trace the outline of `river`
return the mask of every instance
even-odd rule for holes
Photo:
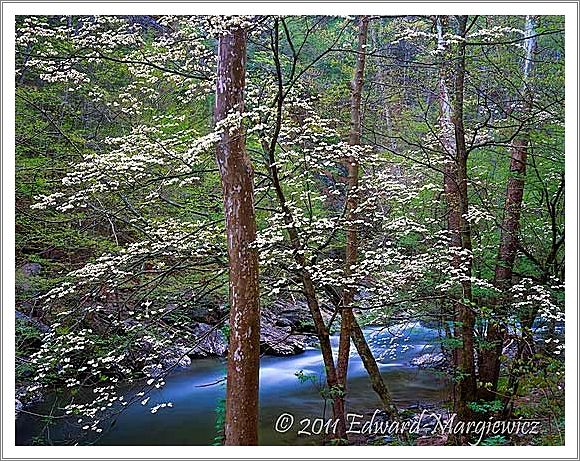
[[[225,359],[203,359],[194,361],[190,367],[172,373],[167,379],[164,388],[153,392],[147,406],[132,405],[119,415],[114,426],[95,442],[101,445],[211,445],[215,437],[216,410],[218,403],[225,395],[224,383],[212,384],[222,379],[225,371]],[[318,383],[324,381],[322,360],[318,348],[309,348],[302,354],[286,357],[263,356],[260,366],[260,445],[314,444],[320,441],[319,437],[298,435],[298,421],[303,418],[323,417],[324,402],[317,389]],[[409,360],[422,353],[437,351],[437,331],[417,324],[389,327],[367,327],[364,331],[396,403],[401,407],[427,402],[436,403],[449,399],[449,384],[446,378],[433,371],[409,367]],[[366,414],[379,407],[379,401],[369,384],[366,372],[357,353],[353,349],[348,374],[348,412]],[[43,423],[28,415],[21,415],[16,422],[17,444],[29,444]],[[290,413],[295,417],[296,425],[286,433],[279,433],[274,428],[277,418],[281,413]],[[66,443],[67,433],[64,422],[52,428],[51,438],[57,443]],[[163,408],[153,415],[148,409],[155,404],[169,401],[174,405],[170,408]],[[301,382],[295,374],[299,371],[314,378]],[[336,353],[338,337],[334,335],[331,339]],[[325,418],[331,416],[327,408]]]

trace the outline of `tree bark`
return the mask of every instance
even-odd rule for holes
[[[338,420],[337,429],[334,435],[338,438],[346,439],[346,425],[343,387],[339,385],[330,339],[329,330],[324,321],[316,293],[316,289],[309,272],[306,268],[306,261],[301,252],[301,244],[298,232],[294,226],[294,221],[291,212],[286,203],[286,199],[279,180],[278,170],[274,160],[274,155],[272,152],[270,170],[276,195],[283,211],[284,219],[287,229],[290,242],[294,252],[294,259],[301,268],[300,276],[302,280],[303,292],[314,324],[317,337],[319,342],[325,370],[327,385],[331,393],[334,420]]]
[[[463,376],[459,383],[459,401],[458,412],[460,417],[467,418],[470,414],[467,403],[476,398],[477,385],[475,373],[474,352],[475,347],[474,338],[475,316],[472,305],[473,299],[470,279],[472,272],[472,261],[471,256],[472,252],[471,229],[467,216],[469,212],[467,164],[468,153],[466,147],[463,111],[464,97],[465,63],[465,43],[467,16],[457,16],[458,26],[458,35],[463,38],[458,44],[457,63],[455,67],[455,94],[452,112],[452,119],[454,125],[458,167],[458,178],[460,197],[460,216],[462,249],[468,251],[464,272],[465,278],[462,284],[463,296],[458,309],[461,334],[463,345],[459,355],[460,370]]]
[[[294,251],[294,259],[302,269],[300,275],[302,280],[303,290],[319,342],[325,370],[327,385],[330,392],[330,398],[332,402],[334,420],[338,421],[336,432],[333,434],[336,438],[347,439],[344,397],[344,391],[337,378],[337,373],[331,346],[329,330],[324,321],[316,293],[316,289],[309,272],[306,268],[306,260],[300,251],[301,247],[300,238],[298,232],[294,226],[294,221],[290,210],[286,204],[286,199],[280,184],[277,168],[272,160],[270,169],[272,174],[275,191],[283,212],[291,245]]]
[[[507,292],[511,284],[512,274],[518,247],[517,236],[519,229],[524,190],[529,138],[529,129],[524,126],[519,137],[514,140],[510,156],[510,166],[504,208],[504,214],[500,231],[500,241],[496,263],[494,279],[494,284],[501,293],[499,300],[495,299],[490,301],[496,317],[488,321],[486,340],[487,346],[481,351],[480,378],[485,385],[481,392],[481,397],[490,400],[496,398],[500,371],[500,360],[503,349],[505,329],[502,325],[502,318],[506,311],[507,299]],[[524,112],[531,109],[533,97],[529,82],[533,68],[533,56],[536,46],[536,39],[534,35],[534,16],[527,16],[525,29],[526,39],[525,43],[526,55],[523,65],[523,78]],[[531,328],[532,320],[526,318],[521,324],[525,335],[527,328]]]
[[[348,192],[346,203],[346,218],[347,222],[345,268],[345,277],[350,277],[352,266],[356,264],[358,257],[358,232],[356,222],[356,209],[358,205],[359,162],[356,156],[350,156],[346,159],[348,176],[347,180]],[[361,142],[361,102],[364,80],[365,58],[369,18],[368,16],[362,16],[359,20],[359,26],[356,67],[351,86],[352,90],[351,101],[351,122],[349,138],[349,145],[358,146]],[[341,326],[339,342],[339,349],[337,363],[337,380],[344,388],[346,393],[351,333],[355,319],[352,309],[355,293],[355,288],[346,286],[343,291],[341,315]]]
[[[246,151],[242,125],[240,121],[233,130],[225,129],[217,148],[217,158],[223,190],[229,265],[230,317],[230,334],[227,373],[225,433],[225,445],[258,445],[258,414],[260,314],[259,303],[258,260],[257,251],[250,246],[256,240],[256,228],[253,186],[253,169]],[[215,120],[220,121],[233,111],[243,113],[243,94],[245,83],[246,31],[237,27],[219,38]]]
[[[465,40],[459,40],[455,58],[453,99],[450,98],[446,83],[450,70],[443,61],[439,82],[439,96],[441,111],[440,125],[442,132],[442,143],[447,159],[444,175],[444,188],[448,211],[448,228],[451,238],[450,247],[453,251],[466,250],[468,254],[467,259],[463,260],[457,254],[453,260],[453,267],[461,270],[463,277],[461,284],[461,299],[457,299],[454,303],[456,326],[456,335],[462,342],[462,346],[455,351],[455,358],[458,372],[457,393],[457,412],[460,419],[468,419],[471,413],[467,403],[475,398],[476,390],[476,383],[474,357],[474,331],[475,317],[472,309],[471,270],[471,230],[467,217],[469,205],[467,190],[467,162],[468,154],[466,146],[463,116],[465,70]],[[446,52],[447,45],[443,38],[443,19],[437,16],[438,48]],[[466,34],[467,16],[456,16],[458,27],[458,35],[464,38]]]

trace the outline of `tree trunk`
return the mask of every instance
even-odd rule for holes
[[[340,439],[347,439],[344,399],[344,392],[337,379],[336,369],[331,347],[329,330],[324,321],[312,279],[306,267],[307,263],[301,251],[302,247],[298,231],[294,224],[294,220],[281,185],[278,167],[276,163],[275,152],[277,140],[282,124],[282,115],[284,96],[281,65],[279,58],[279,26],[278,19],[275,19],[273,46],[273,54],[276,67],[278,90],[276,101],[276,119],[274,132],[270,144],[263,140],[262,147],[268,156],[271,179],[277,199],[283,214],[283,218],[286,225],[291,246],[294,251],[294,259],[301,268],[300,276],[302,280],[303,290],[315,327],[317,337],[320,345],[326,376],[327,385],[329,389],[334,419],[338,421],[334,437]]]
[[[229,265],[230,313],[230,334],[227,373],[225,440],[226,445],[258,445],[258,412],[260,315],[259,304],[258,261],[256,250],[249,247],[256,237],[253,184],[253,170],[246,150],[243,130],[240,122],[233,130],[225,129],[217,148],[217,158],[223,190]],[[243,112],[243,92],[245,84],[246,32],[239,27],[220,37],[219,41],[215,119],[220,122],[232,111]]]
[[[466,250],[471,255],[471,231],[467,216],[469,204],[467,190],[467,154],[463,116],[465,68],[465,41],[461,40],[457,45],[457,53],[455,57],[453,101],[451,101],[447,88],[449,70],[443,61],[439,83],[439,96],[441,111],[440,125],[442,132],[442,143],[447,159],[444,176],[444,188],[448,211],[448,229],[451,235],[450,247],[453,251]],[[464,261],[457,254],[453,260],[453,267],[461,270],[464,279],[461,283],[461,299],[454,301],[454,311],[456,315],[456,334],[462,342],[462,347],[456,350],[455,357],[457,368],[459,374],[457,386],[457,412],[460,419],[469,419],[470,413],[467,403],[475,398],[476,386],[474,359],[474,331],[475,317],[472,309],[471,270],[471,260],[469,255]],[[438,48],[446,52],[447,45],[443,38],[443,19],[437,16]],[[466,37],[467,16],[457,16],[458,36]]]
[[[305,269],[306,261],[304,257],[300,252],[301,246],[298,232],[294,226],[294,221],[290,210],[286,204],[286,200],[279,181],[278,172],[273,160],[270,169],[272,174],[274,187],[283,212],[291,245],[294,250],[294,258],[298,265],[303,268],[300,275],[302,280],[303,290],[319,342],[325,370],[327,385],[331,394],[334,419],[338,421],[337,429],[334,435],[338,438],[346,439],[346,425],[343,387],[338,382],[335,364],[331,346],[329,330],[324,321],[316,293],[314,283],[307,269]]]
[[[467,21],[467,16],[456,16],[459,26],[458,35],[463,38],[458,44],[457,63],[455,69],[455,94],[452,111],[452,119],[454,126],[457,155],[459,192],[460,201],[461,235],[462,249],[468,251],[468,258],[463,262],[465,279],[462,283],[463,296],[458,309],[461,334],[463,346],[460,350],[459,358],[460,370],[463,375],[458,387],[459,401],[458,412],[460,417],[468,418],[470,414],[467,403],[476,398],[477,384],[475,373],[474,352],[475,348],[474,339],[475,316],[472,305],[473,299],[470,279],[472,272],[472,247],[470,223],[467,218],[469,206],[467,180],[467,163],[468,153],[466,147],[463,113],[465,69],[465,41]]]
[[[286,204],[285,197],[279,183],[277,170],[274,179],[276,192],[284,212],[284,217],[285,221],[288,226],[288,232],[291,244],[294,250],[295,260],[299,266],[303,268],[301,274],[304,295],[314,324],[317,337],[319,342],[325,370],[327,385],[330,392],[330,400],[332,401],[333,415],[334,419],[338,421],[337,428],[334,436],[341,439],[347,439],[346,426],[344,396],[344,390],[338,381],[336,369],[330,341],[330,335],[329,330],[324,321],[316,293],[316,289],[309,273],[307,269],[305,269],[306,261],[304,257],[300,252],[301,245],[298,232],[294,226],[292,216],[290,210]],[[276,170],[275,165],[272,169]]]
[[[374,356],[368,344],[361,328],[355,317],[351,332],[351,337],[363,364],[369,376],[371,384],[381,401],[386,412],[395,419],[398,418],[398,410],[392,399],[389,389],[384,381],[377,364]],[[332,288],[327,286],[325,289],[326,294],[332,301],[336,308],[340,307],[342,303],[341,297]]]
[[[364,79],[365,58],[369,16],[362,16],[359,21],[359,28],[356,66],[353,80],[351,84],[352,91],[351,102],[351,124],[349,138],[349,145],[354,146],[360,145],[361,133],[361,102]],[[356,156],[348,156],[347,161],[348,180],[348,193],[346,201],[346,214],[347,222],[345,268],[345,277],[349,277],[351,273],[351,267],[357,263],[358,255],[358,234],[356,222],[356,214],[358,189],[359,163]],[[348,364],[350,353],[350,347],[351,331],[355,322],[352,306],[355,294],[355,288],[346,286],[343,291],[341,315],[341,325],[337,366],[337,379],[346,392]]]
[[[337,367],[337,374],[338,382],[347,390],[347,380],[348,364],[350,353],[350,340],[352,339],[370,379],[372,387],[379,397],[385,410],[393,417],[397,417],[397,411],[388,388],[385,383],[378,367],[376,361],[352,310],[355,293],[355,289],[347,286],[343,292],[341,307],[341,326]],[[362,16],[359,22],[359,28],[356,69],[352,83],[351,112],[351,126],[348,143],[352,146],[361,145],[361,106],[362,90],[364,82],[365,56],[368,31],[369,16]],[[359,163],[355,156],[350,156],[347,160],[348,182],[349,191],[346,203],[346,214],[348,223],[345,264],[345,274],[347,278],[351,273],[351,267],[356,264],[358,257],[358,230],[354,222],[357,218],[356,209],[358,205]]]
[[[440,140],[446,162],[444,170],[444,195],[447,207],[447,228],[450,233],[449,247],[458,251],[462,248],[460,229],[461,217],[459,203],[459,194],[457,168],[457,157],[454,136],[454,129],[451,117],[451,103],[447,87],[448,70],[442,62],[439,74],[439,98],[440,112],[439,125],[441,132]],[[443,38],[443,18],[439,15],[436,19],[436,25],[438,37],[438,49],[447,53],[447,46]],[[459,370],[459,352],[457,347],[453,347],[451,351],[454,367]],[[456,323],[458,306],[454,301],[451,319]],[[459,256],[455,255],[452,261],[453,268],[459,268],[461,262]],[[454,402],[457,403],[457,387],[456,380],[453,380],[453,388]],[[456,337],[460,336],[458,327],[453,327],[452,335]]]
[[[380,399],[384,409],[395,420],[398,416],[398,411],[394,403],[390,392],[383,379],[375,359],[360,327],[355,318],[351,332],[351,337],[354,343],[358,353],[369,376],[373,389]]]
[[[511,150],[510,169],[510,174],[507,185],[503,219],[500,232],[500,241],[494,277],[494,284],[501,293],[498,306],[498,300],[494,299],[491,303],[494,310],[495,318],[490,320],[487,327],[486,348],[481,352],[480,379],[485,385],[481,393],[481,397],[487,399],[494,399],[496,395],[500,371],[500,359],[503,349],[505,330],[502,325],[502,317],[506,313],[507,293],[511,283],[512,273],[517,251],[517,236],[519,229],[521,209],[522,207],[529,139],[529,130],[524,126],[520,135],[514,142]],[[533,62],[533,54],[536,47],[536,39],[534,35],[534,16],[527,16],[525,29],[526,39],[525,43],[526,55],[523,66],[523,78],[524,86],[523,90],[525,111],[531,110],[533,96],[529,84]],[[524,334],[534,321],[526,318],[522,323],[522,327]]]

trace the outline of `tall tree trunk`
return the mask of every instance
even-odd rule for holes
[[[447,228],[450,233],[449,247],[457,252],[462,248],[461,236],[459,231],[461,219],[460,211],[457,169],[457,157],[454,136],[454,129],[451,117],[451,103],[447,85],[449,70],[442,61],[439,72],[438,96],[440,108],[439,126],[441,133],[440,140],[442,147],[445,161],[444,174],[444,195],[447,207]],[[438,49],[443,55],[442,59],[447,59],[447,45],[443,38],[443,23],[446,18],[437,15],[436,22],[438,41]],[[459,370],[459,359],[458,348],[454,347],[452,351],[453,365]],[[459,256],[455,255],[452,262],[453,268],[458,268],[461,262]],[[457,303],[454,302],[451,320],[457,321]],[[457,402],[457,385],[454,379],[454,401]],[[453,331],[449,331],[455,336],[459,336],[458,328],[454,327]]]
[[[467,219],[468,208],[467,179],[467,154],[463,116],[465,68],[465,40],[459,40],[455,60],[452,101],[447,88],[448,76],[451,70],[443,62],[439,82],[439,96],[441,111],[440,125],[442,132],[442,143],[447,159],[444,175],[444,188],[448,211],[448,229],[451,235],[450,247],[455,251],[466,249],[470,256],[472,250],[470,225]],[[471,259],[462,260],[458,255],[453,258],[453,267],[461,270],[463,276],[461,298],[454,302],[456,325],[456,334],[462,342],[462,347],[455,350],[455,358],[459,376],[457,386],[457,413],[460,418],[469,418],[470,412],[467,403],[475,398],[476,386],[474,359],[474,327],[475,319],[471,304],[472,294],[470,278],[471,274]],[[447,45],[443,37],[443,18],[437,16],[438,48],[446,52]],[[466,37],[467,16],[457,16],[458,36]]]
[[[307,262],[302,252],[302,245],[298,231],[295,225],[292,213],[287,203],[280,179],[275,153],[277,141],[282,125],[282,115],[284,99],[284,94],[281,65],[279,58],[279,22],[276,17],[272,43],[273,47],[273,55],[276,68],[278,89],[276,101],[276,118],[274,132],[269,145],[264,139],[261,145],[268,156],[271,179],[277,199],[282,210],[283,216],[291,246],[294,251],[294,259],[302,269],[300,275],[302,282],[304,295],[315,326],[316,334],[319,342],[325,370],[327,384],[331,397],[334,419],[338,421],[334,437],[341,439],[347,439],[344,398],[344,392],[338,381],[334,359],[331,346],[329,329],[324,321],[316,293],[316,289],[310,274],[307,269]]]
[[[464,99],[465,64],[465,41],[467,22],[467,16],[456,16],[458,24],[458,35],[462,38],[457,45],[458,49],[455,70],[455,93],[452,110],[452,120],[454,125],[458,168],[458,180],[460,203],[460,225],[462,249],[467,251],[468,255],[464,263],[464,279],[462,283],[462,290],[463,298],[458,307],[458,315],[463,346],[460,350],[459,362],[462,375],[458,389],[459,399],[458,414],[466,418],[470,413],[467,406],[468,402],[476,398],[477,383],[475,373],[474,351],[475,347],[474,338],[475,316],[472,304],[473,300],[471,283],[472,265],[471,256],[472,252],[471,229],[470,224],[467,218],[469,209],[467,164],[468,154],[466,146],[463,111]]]
[[[507,185],[503,219],[500,232],[500,241],[496,263],[494,279],[494,285],[501,291],[500,300],[493,299],[492,304],[496,318],[490,320],[487,327],[486,348],[481,351],[480,378],[485,385],[481,392],[481,398],[491,399],[495,398],[499,379],[500,367],[500,359],[503,349],[505,330],[502,326],[502,318],[505,313],[508,300],[507,292],[511,283],[512,273],[517,251],[517,236],[519,228],[525,180],[529,138],[529,129],[524,126],[519,137],[514,140],[510,157],[510,173]],[[525,46],[526,54],[523,66],[523,90],[525,111],[530,110],[533,98],[529,83],[530,78],[533,67],[533,56],[536,46],[534,16],[527,16],[525,30],[526,37]],[[526,335],[534,319],[524,318],[522,324],[522,330]]]
[[[389,390],[383,379],[371,350],[352,310],[355,293],[354,287],[346,287],[343,292],[342,299],[338,305],[341,309],[341,326],[337,367],[337,379],[346,391],[347,387],[347,376],[350,351],[350,340],[352,339],[369,377],[373,389],[379,397],[386,412],[395,419],[398,414]],[[369,16],[362,16],[359,21],[359,28],[357,52],[357,62],[352,83],[351,112],[351,125],[349,137],[349,144],[354,146],[361,144],[361,102],[364,79],[366,46],[368,33]],[[345,263],[345,273],[347,277],[351,274],[351,268],[358,260],[358,231],[355,223],[356,217],[356,209],[358,205],[359,165],[358,159],[354,156],[350,156],[347,160],[348,182],[349,191],[346,203],[346,214],[348,223]]]
[[[217,148],[217,158],[223,190],[229,265],[230,313],[230,334],[227,373],[225,439],[226,445],[258,445],[258,424],[259,352],[260,326],[258,264],[257,252],[249,246],[256,240],[256,228],[253,186],[253,169],[246,151],[243,129],[240,122],[233,130],[225,129]],[[245,83],[246,31],[237,27],[219,38],[215,120],[220,121],[233,111],[243,112],[243,94]]]
[[[345,274],[347,278],[351,275],[353,265],[357,264],[358,254],[358,234],[356,222],[356,209],[358,204],[359,162],[357,156],[350,156],[346,159],[348,176],[347,180],[348,190],[346,201],[346,216],[347,224],[346,239]],[[351,122],[349,138],[349,145],[354,146],[360,145],[361,139],[361,102],[364,79],[365,60],[369,18],[368,16],[362,16],[359,20],[359,28],[356,66],[351,86],[352,91],[351,100]],[[356,290],[352,287],[346,286],[343,291],[341,311],[341,326],[339,342],[339,349],[337,363],[337,379],[346,391],[348,366],[350,351],[351,330],[355,321],[352,306]]]

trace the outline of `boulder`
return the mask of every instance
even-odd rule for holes
[[[33,262],[29,262],[24,264],[20,267],[20,269],[25,276],[34,276],[39,275],[42,270],[42,268],[41,264]]]
[[[132,347],[132,362],[142,369],[143,373],[151,377],[158,377],[165,373],[167,370],[177,368],[185,368],[190,366],[192,358],[201,358],[215,356],[224,356],[227,350],[227,343],[224,334],[218,329],[207,324],[200,323],[193,325],[193,333],[197,339],[193,340],[191,344],[187,344],[180,342],[169,346],[160,351],[155,351],[152,343],[150,339],[146,337],[139,338]],[[150,358],[150,356],[158,357],[153,363]]]
[[[189,348],[182,346],[174,346],[169,349],[162,362],[163,365],[168,368],[176,366],[176,367],[185,368],[191,365],[191,359],[188,354]]]
[[[220,357],[225,355],[227,351],[227,341],[225,336],[222,331],[208,324],[202,323],[197,323],[193,328],[193,332],[196,337],[195,343],[188,355],[193,358],[200,358],[216,356]]]
[[[288,326],[297,329],[299,328],[305,318],[309,318],[305,315],[307,311],[306,303],[299,301],[294,302],[294,301],[283,299],[277,299],[273,304],[266,309],[263,309],[262,316],[274,321],[277,325],[284,327]]]
[[[187,355],[189,348],[182,346],[172,346],[166,350],[158,363],[144,366],[142,370],[145,375],[151,377],[155,378],[160,376],[170,369],[183,368],[188,368],[191,364],[191,358]]]
[[[271,307],[262,311],[260,330],[260,339],[262,352],[269,355],[282,356],[295,355],[304,352],[306,345],[306,341],[307,337],[296,330],[300,319],[305,317],[299,314],[301,308],[279,300]]]
[[[261,350],[265,353],[271,355],[280,356],[295,355],[304,352],[306,346],[305,343],[305,336],[293,333],[291,327],[280,327],[270,323],[266,324],[262,323],[260,333]]]

